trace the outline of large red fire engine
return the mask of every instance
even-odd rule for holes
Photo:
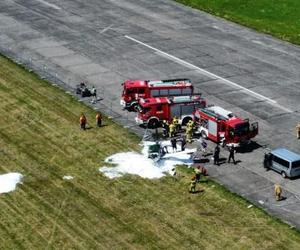
[[[156,128],[160,126],[163,120],[171,121],[175,115],[179,120],[179,124],[184,126],[191,120],[193,119],[193,112],[198,108],[202,108],[206,106],[206,101],[199,95],[194,95],[192,96],[187,96],[165,97],[160,97],[144,99],[139,99],[138,111],[136,121],[139,125],[145,125],[149,128]]]
[[[121,99],[120,104],[126,109],[131,110],[135,110],[137,106],[139,98],[162,97],[176,96],[185,95],[193,95],[193,91],[194,91],[192,83],[189,79],[173,79],[169,80],[159,80],[155,81],[145,80],[126,80],[123,84],[123,90]]]
[[[218,106],[212,106],[210,107],[197,109],[194,113],[194,120],[198,128],[198,132],[200,132],[204,138],[208,138],[215,142],[222,143],[223,146],[226,145],[240,146],[245,143],[249,142],[250,139],[254,137],[258,134],[258,123],[256,122],[250,124],[248,119],[242,119],[234,115],[233,113]]]

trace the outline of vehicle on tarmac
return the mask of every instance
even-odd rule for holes
[[[193,118],[195,123],[197,127],[197,132],[201,134],[203,138],[207,138],[215,142],[220,143],[224,146],[224,145],[238,147],[250,142],[250,139],[254,138],[258,133],[258,123],[256,122],[250,124],[248,119],[243,119],[234,115],[231,111],[226,110],[221,107],[217,106],[209,106],[211,107],[201,108],[194,111]]]
[[[137,106],[138,112],[135,120],[137,124],[145,126],[149,128],[156,128],[160,126],[162,121],[165,120],[171,122],[175,115],[178,119],[179,125],[185,126],[189,121],[193,119],[193,112],[198,108],[202,108],[206,106],[206,101],[199,95],[193,95],[191,96],[162,97],[139,99],[138,108]]]
[[[277,172],[281,174],[283,178],[289,177],[290,178],[300,176],[300,155],[289,150],[284,148],[279,148],[274,150],[269,153],[266,153],[264,157],[264,163],[263,161],[264,166],[267,170],[272,169]]]
[[[193,95],[194,91],[193,85],[189,79],[171,79],[169,80],[126,80],[123,84],[123,90],[120,102],[121,106],[125,109],[131,111],[135,111],[138,104],[138,99],[140,98],[163,97],[177,96],[188,95]]]

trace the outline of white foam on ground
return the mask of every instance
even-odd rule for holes
[[[66,180],[71,180],[75,177],[69,176],[63,176],[63,179]]]
[[[17,184],[20,183],[23,176],[22,174],[18,173],[10,173],[6,174],[0,175],[0,193],[7,193],[15,190]]]
[[[191,154],[197,150],[195,149],[187,149],[184,151],[178,151],[173,153],[170,142],[168,141],[164,141],[160,143],[163,146],[167,146],[169,153],[165,154],[160,160],[156,162],[151,159],[149,159],[147,154],[149,145],[153,145],[153,142],[144,142],[142,152],[143,153],[131,152],[118,153],[106,158],[105,162],[116,165],[116,167],[108,167],[106,166],[99,168],[99,171],[105,174],[108,178],[115,178],[120,177],[125,174],[131,174],[138,175],[144,178],[154,179],[163,177],[167,173],[173,174],[172,169],[177,165],[184,164],[189,166],[194,163],[191,158]],[[180,143],[179,143],[177,150],[180,150]]]

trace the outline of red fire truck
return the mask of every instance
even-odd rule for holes
[[[125,109],[132,111],[136,109],[138,102],[138,98],[162,97],[176,96],[185,95],[193,95],[194,90],[191,81],[188,79],[173,79],[169,80],[161,80],[153,81],[147,80],[126,80],[123,84],[123,89],[122,96],[120,102],[121,106]]]
[[[193,119],[193,112],[198,108],[202,108],[206,106],[206,101],[199,95],[194,95],[192,96],[187,96],[165,97],[160,97],[143,99],[139,99],[138,111],[136,119],[137,124],[141,125],[145,125],[149,128],[156,128],[160,126],[163,120],[171,121],[175,115],[179,120],[179,124],[184,126],[191,120]]]
[[[218,106],[213,106],[204,108],[197,109],[194,113],[194,120],[198,128],[198,132],[200,132],[204,138],[208,138],[223,145],[232,145],[236,147],[248,142],[258,134],[258,123],[256,122],[250,124],[248,119],[242,119],[236,116],[230,111],[224,109]]]

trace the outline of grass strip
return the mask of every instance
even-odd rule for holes
[[[104,126],[100,128],[95,127],[95,111],[81,103],[60,89],[51,85],[34,74],[28,72],[4,57],[0,57],[0,111],[2,115],[0,121],[0,174],[11,172],[21,172],[24,176],[23,183],[13,192],[0,195],[1,214],[0,225],[0,244],[2,249],[110,249],[185,249],[189,248],[224,249],[298,249],[300,242],[300,236],[298,232],[254,206],[250,209],[247,208],[250,203],[226,190],[225,188],[210,180],[203,180],[199,188],[205,191],[193,195],[188,193],[189,183],[192,174],[190,169],[178,167],[179,177],[168,176],[158,180],[151,180],[129,175],[111,180],[99,173],[98,168],[104,165],[104,159],[114,153],[133,150],[139,151],[140,138],[104,116]],[[78,119],[81,112],[86,114],[90,128],[84,132],[79,129]],[[63,175],[71,175],[75,179],[68,181],[62,180]]]
[[[268,0],[174,0],[188,6],[205,11],[214,15],[219,16],[237,23],[274,36],[283,40],[285,40],[295,44],[300,44],[300,1],[296,0],[278,0],[274,1]]]

